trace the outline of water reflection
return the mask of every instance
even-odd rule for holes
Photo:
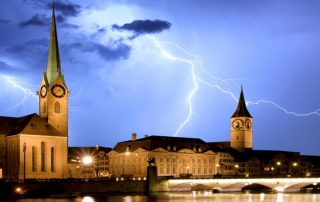
[[[277,193],[277,198],[276,202],[284,202],[284,194],[282,193]]]
[[[90,196],[85,196],[82,198],[82,202],[95,202],[94,198]]]
[[[20,202],[43,202],[41,201],[50,202],[110,202],[151,202],[163,201],[186,202],[205,202],[209,201],[226,202],[267,202],[320,202],[320,194],[302,193],[213,193],[209,191],[194,191],[192,192],[170,192],[150,194],[139,194],[127,195],[129,194],[117,195],[105,194],[97,196],[92,195],[88,196],[78,197],[80,198],[60,199],[49,198],[47,199],[27,199],[17,200]]]

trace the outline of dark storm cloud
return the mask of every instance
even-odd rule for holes
[[[67,16],[71,16],[73,17],[78,16],[81,11],[81,9],[80,5],[68,2],[56,1],[55,0],[54,5],[56,11],[60,11],[63,15]],[[53,8],[52,7],[52,3],[47,3],[46,7],[49,9]]]
[[[50,19],[46,17],[43,15],[37,15],[39,14],[35,15],[28,20],[26,21],[21,22],[19,25],[20,27],[35,26],[46,26],[50,23]]]
[[[116,24],[112,25],[112,28],[117,30],[124,31],[130,31],[134,33],[135,34],[131,37],[129,38],[133,39],[139,36],[139,35],[146,34],[159,33],[165,30],[170,29],[171,25],[171,23],[167,21],[159,20],[135,20],[130,23],[127,23],[121,26],[117,25]]]
[[[78,14],[81,12],[81,6],[77,4],[72,3],[68,1],[62,1],[58,0],[60,1],[54,1],[55,11],[59,11],[65,16],[70,16],[74,17],[79,15]],[[34,0],[22,0],[28,4],[30,4],[40,8],[45,8],[49,10],[53,9],[52,8],[52,1]]]

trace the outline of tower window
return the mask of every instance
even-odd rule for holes
[[[51,147],[51,172],[54,172],[55,168],[54,170],[55,164],[54,165],[55,157],[54,147]]]
[[[36,163],[37,165],[36,156],[36,147],[34,146],[32,146],[32,172],[36,172]]]
[[[60,113],[60,104],[61,103],[57,102],[55,104],[55,111],[54,109],[55,113]]]
[[[46,102],[44,100],[42,112],[45,113],[46,113],[46,107],[47,109]]]
[[[42,141],[41,144],[41,171],[44,172],[45,172],[46,168],[45,163],[45,142]]]

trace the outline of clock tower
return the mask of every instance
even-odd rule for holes
[[[231,147],[239,151],[243,151],[246,149],[252,149],[252,117],[247,109],[245,101],[242,87],[241,86],[241,91],[239,99],[237,108],[231,118],[231,134],[230,132],[231,140]]]
[[[47,65],[46,70],[43,75],[39,91],[39,113],[40,117],[45,118],[49,124],[55,128],[63,136],[68,137],[68,98],[69,92],[64,80],[64,77],[61,70],[58,42],[56,25],[54,8],[53,6],[52,13],[52,18],[50,38],[49,46],[48,61]]]

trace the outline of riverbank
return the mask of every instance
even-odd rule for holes
[[[91,181],[87,181],[39,181],[20,183],[22,182],[0,182],[0,198],[11,198],[15,199],[20,198],[37,198],[60,197],[64,198],[73,197],[80,195],[90,194],[109,193],[145,193],[147,189],[147,181],[113,181],[109,180]]]

